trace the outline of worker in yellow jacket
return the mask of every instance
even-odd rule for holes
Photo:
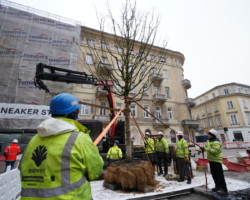
[[[109,164],[110,164],[116,161],[121,160],[123,155],[122,156],[122,152],[121,150],[118,146],[119,142],[118,140],[115,140],[114,143],[113,147],[112,147],[108,150],[107,157],[106,157]]]
[[[221,195],[227,195],[228,193],[228,191],[226,183],[222,166],[222,146],[217,137],[217,132],[215,129],[211,129],[208,133],[208,140],[205,145],[205,148],[201,147],[202,151],[204,151],[204,149],[207,153],[207,159],[209,160],[210,170],[216,187],[212,188],[212,191],[216,192]]]
[[[154,156],[155,150],[154,143],[154,139],[150,138],[150,134],[151,133],[147,132],[145,134],[145,145],[144,143],[145,152],[150,160],[150,161],[152,164],[152,166],[154,166],[155,160],[155,154]]]
[[[191,184],[191,171],[189,163],[189,152],[188,145],[187,141],[183,138],[184,136],[183,132],[182,131],[178,131],[176,135],[177,136],[176,147],[176,152],[177,162],[179,171],[180,179],[179,178],[178,182],[184,182],[184,176],[186,173],[187,179],[187,184]]]
[[[75,120],[77,119],[80,107],[79,103],[76,97],[70,94],[63,93],[56,96],[51,100],[50,107],[50,112],[53,117],[44,121],[38,126],[37,131],[38,133],[32,138],[27,147],[20,166],[21,178],[21,200],[39,200],[43,199],[50,200],[88,200],[92,199],[91,190],[89,181],[95,180],[101,175],[103,167],[103,161],[99,154],[98,148],[93,143],[89,135],[89,130],[78,122]]]

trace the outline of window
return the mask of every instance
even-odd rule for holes
[[[91,107],[87,105],[81,105],[81,115],[89,115],[91,112]],[[90,101],[88,100],[83,100],[83,102],[90,103]]]
[[[216,104],[214,104],[214,111],[217,112],[218,112],[218,105]]]
[[[244,141],[241,131],[233,131],[234,137],[236,142],[237,141]]]
[[[231,101],[227,101],[227,107],[230,109],[234,108],[233,107],[233,102]]]
[[[122,65],[121,61],[117,61],[115,67],[116,65],[116,69],[121,69]]]
[[[101,45],[101,47],[103,50],[108,49],[108,45],[109,47],[108,43],[102,42]]]
[[[144,58],[145,57],[145,53],[142,51],[141,50],[138,54],[138,56]]]
[[[141,74],[144,75],[146,71],[146,67],[144,65],[140,67],[142,68],[139,70],[141,70]]]
[[[161,107],[157,106],[156,107],[156,117],[159,119],[161,119],[162,112],[161,111]]]
[[[165,78],[168,78],[167,70],[163,70],[162,72],[163,76],[161,77]]]
[[[131,85],[131,89],[130,93],[135,94],[136,93],[135,88],[135,84],[132,83]]]
[[[92,85],[90,84],[83,84],[83,88],[92,88]]]
[[[116,103],[116,107],[117,109],[121,109],[122,107],[122,103]],[[121,116],[122,116],[122,112],[118,115]],[[117,112],[118,112],[118,111],[117,110]]]
[[[144,95],[148,95],[147,85],[145,84],[143,84],[143,93]]]
[[[229,90],[228,89],[224,89],[224,93],[225,95],[229,94]]]
[[[114,47],[116,52],[122,53],[120,52],[122,52],[122,48],[120,46],[116,45]]]
[[[209,119],[209,125],[211,128],[214,127],[213,118],[209,118],[208,121]]]
[[[106,109],[102,108],[100,108],[100,116],[105,116],[106,114]],[[106,102],[101,101],[100,104],[101,105],[99,106],[106,107]]]
[[[243,107],[247,109],[248,108],[245,100],[243,99],[242,101]]]
[[[167,110],[168,116],[169,119],[173,119],[173,113],[172,108],[168,108]]]
[[[153,86],[154,90],[154,94],[157,95],[158,95],[159,89],[159,87],[155,85]]]
[[[108,62],[108,58],[106,57],[101,57],[101,62],[105,64],[106,64],[110,63]]]
[[[207,113],[210,114],[211,114],[211,110],[210,107],[207,107]]]
[[[166,61],[166,57],[160,57],[160,62],[161,62],[165,63]]]
[[[94,46],[94,40],[90,39],[87,39],[87,45],[92,46]]]
[[[93,64],[93,59],[92,55],[88,54],[86,56],[86,63],[89,64]]]
[[[250,124],[250,113],[248,111],[246,114],[247,123]]]
[[[168,99],[170,96],[170,88],[169,87],[165,87],[165,94]]]
[[[208,101],[209,100],[208,96],[205,96],[205,101]]]
[[[203,116],[204,114],[205,116],[205,112],[204,109],[201,110]]]
[[[145,109],[144,112],[144,118],[150,118],[149,112],[148,114],[149,111],[150,113],[149,106],[150,105],[144,105],[143,108]],[[146,112],[147,110],[148,112]],[[146,111],[145,112],[145,110],[146,110]]]
[[[237,123],[237,118],[235,114],[231,114],[233,115],[230,115],[231,123],[232,125],[236,125]]]
[[[205,118],[203,121],[203,128],[207,128],[207,123]]]
[[[129,50],[130,55],[133,55],[134,54],[134,50],[132,49]]]
[[[222,125],[221,121],[220,116],[216,116],[217,127],[218,126],[222,126]]]
[[[213,98],[215,98],[215,93],[212,93]]]
[[[156,59],[156,55],[152,54],[151,53],[150,58],[151,60],[155,60]]]
[[[130,107],[131,113],[136,117],[137,116],[137,112],[136,105],[135,104],[131,104]]]

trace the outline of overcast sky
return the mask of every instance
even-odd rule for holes
[[[184,72],[184,77],[190,80],[192,85],[188,92],[190,98],[194,98],[211,89],[218,85],[234,82],[243,84],[250,85],[250,0],[137,0],[138,8],[142,11],[150,11],[153,7],[161,18],[161,24],[158,32],[161,37],[166,37],[168,41],[168,49],[180,52],[185,55]],[[82,25],[97,29],[99,29],[96,15],[96,11],[103,13],[106,11],[106,0],[72,0],[68,1],[64,0],[11,0],[14,2],[75,20],[80,21]],[[114,10],[118,10],[124,0],[109,0],[110,4]]]

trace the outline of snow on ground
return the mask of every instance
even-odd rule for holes
[[[143,193],[135,192],[133,192],[113,191],[104,187],[103,186],[103,180],[99,181],[95,181],[91,182],[92,194],[93,200],[107,200],[111,199],[120,200],[124,200],[132,198],[137,198],[145,196],[150,196],[159,194],[166,193],[183,190],[184,189],[188,189],[200,186],[204,186],[206,185],[204,173],[202,172],[194,172],[194,177],[192,180],[192,184],[186,184],[186,182],[168,181],[163,177],[161,176],[157,176],[156,174],[155,179],[160,182],[154,192]],[[227,186],[229,191],[235,191],[250,188],[250,184],[249,182],[237,180],[229,178],[226,177]],[[208,173],[207,176],[208,185],[208,189],[210,189],[214,187],[214,183],[212,177],[210,173]]]

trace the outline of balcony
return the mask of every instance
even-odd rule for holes
[[[99,73],[109,73],[112,69],[112,65],[107,63],[104,63],[100,62],[98,66],[98,69],[97,69]]]
[[[196,106],[196,104],[194,100],[195,99],[189,98],[187,100],[186,98],[186,103],[190,109],[191,108],[192,108]]]
[[[191,83],[188,79],[184,79],[182,82],[183,87],[186,89],[186,90],[191,88]]]
[[[158,127],[164,128],[168,128],[170,123],[169,124],[169,120],[165,119],[159,119],[164,123],[162,123],[159,121],[155,119],[153,121],[153,127],[156,128],[160,128]]]
[[[199,126],[199,121],[197,120],[188,119],[186,120],[182,120],[182,125],[185,126],[191,127],[194,128],[198,128]]]
[[[162,103],[166,102],[167,98],[166,95],[155,94],[154,96],[153,94],[153,99],[154,103],[159,103],[157,102]]]
[[[104,123],[109,123],[110,121],[110,116],[108,115],[95,115],[94,118],[95,120],[99,120]]]
[[[153,72],[151,73],[150,74],[150,75],[152,82],[156,82],[161,83],[163,79],[163,78],[162,74],[158,74],[158,73]]]

